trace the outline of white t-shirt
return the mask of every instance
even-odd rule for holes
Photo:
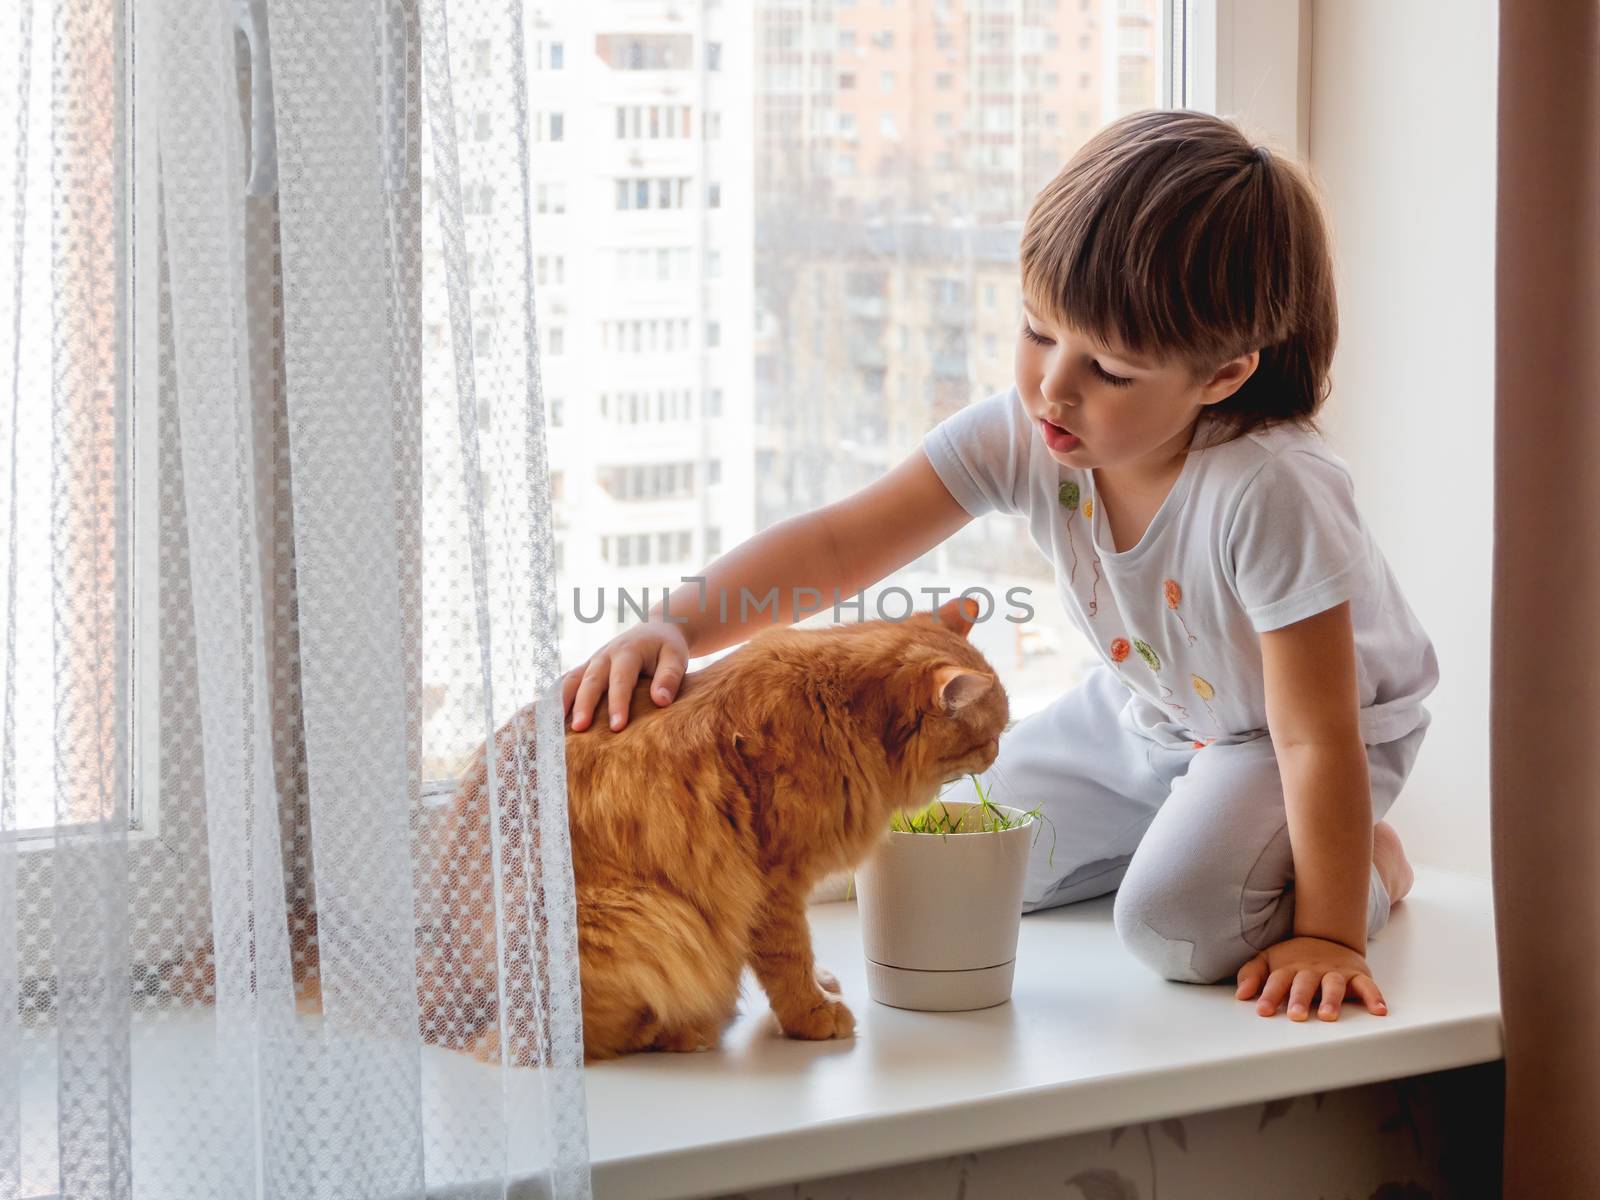
[[[1118,553],[1099,507],[1093,472],[1063,466],[1052,458],[1013,388],[953,414],[924,436],[923,451],[955,499],[974,517],[995,511],[1026,517],[1033,541],[1051,561],[1065,610],[1134,694],[1131,717],[1142,731],[1164,742],[1246,741],[1268,733],[1260,636],[1350,600],[1358,669],[1362,735],[1368,745],[1402,738],[1425,718],[1422,702],[1438,681],[1436,654],[1357,509],[1349,470],[1316,433],[1281,425],[1187,454],[1181,473],[1137,545]]]

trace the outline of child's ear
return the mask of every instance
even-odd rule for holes
[[[1256,371],[1260,361],[1260,350],[1254,350],[1221,364],[1202,385],[1202,403],[1207,405],[1221,402],[1235,394]]]

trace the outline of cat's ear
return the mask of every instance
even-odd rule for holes
[[[988,674],[957,666],[939,667],[934,676],[934,694],[938,707],[947,713],[956,712],[986,695],[996,684],[994,677]]]
[[[965,637],[970,633],[979,611],[979,606],[975,598],[969,597],[957,597],[947,602],[938,609],[935,615],[944,626]]]

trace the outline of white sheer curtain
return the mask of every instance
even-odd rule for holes
[[[559,703],[543,703],[520,770],[494,781],[483,812],[449,804],[452,770],[493,729],[530,700],[559,694],[550,491],[535,325],[528,187],[528,103],[521,6],[513,0],[270,0],[253,55],[234,38],[234,0],[11,0],[0,17],[0,251],[7,268],[0,303],[0,607],[5,614],[0,776],[0,1196],[292,1197],[588,1195],[576,942]],[[270,50],[277,192],[250,196],[252,88]],[[450,946],[489,912],[492,943]],[[459,152],[455,125],[468,92],[475,136]],[[427,312],[445,313],[443,344],[422,344]]]

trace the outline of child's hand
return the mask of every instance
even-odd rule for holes
[[[649,621],[633,627],[616,636],[582,664],[567,672],[563,679],[563,706],[574,732],[587,728],[603,694],[609,694],[610,726],[615,731],[625,726],[635,685],[643,672],[653,673],[651,696],[660,707],[669,704],[677,693],[687,667],[689,655],[686,639],[678,624],[661,621]]]
[[[1341,943],[1310,937],[1296,937],[1273,945],[1245,964],[1237,973],[1237,999],[1248,1000],[1260,993],[1256,1011],[1263,1017],[1274,1016],[1288,999],[1288,1016],[1296,1022],[1308,1019],[1311,1003],[1319,991],[1322,997],[1317,1016],[1324,1021],[1336,1021],[1346,993],[1361,1000],[1373,1015],[1386,1015],[1386,1004],[1363,956]]]

